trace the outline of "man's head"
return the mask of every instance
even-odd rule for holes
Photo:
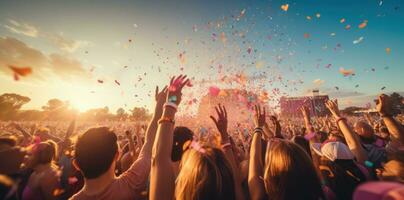
[[[354,129],[357,134],[363,138],[369,139],[374,137],[374,131],[372,127],[368,124],[365,122],[361,121],[354,123]]]
[[[92,128],[88,130],[83,134],[79,136],[75,145],[75,164],[80,170],[85,178],[90,179],[96,178],[100,176],[109,170],[113,162],[117,157],[118,149],[117,138],[116,134],[106,127],[100,127],[98,128]]]
[[[192,141],[193,139],[193,135],[194,135],[192,131],[186,127],[176,127],[174,130],[173,146],[172,149],[171,158],[173,162],[176,162],[181,160],[184,149],[184,144],[188,141]]]

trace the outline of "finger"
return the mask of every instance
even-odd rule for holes
[[[216,112],[218,116],[219,118],[220,116],[220,112],[218,108],[217,107],[216,105],[215,108]]]
[[[217,120],[212,116],[210,116],[210,117],[217,127],[218,123]]]
[[[170,81],[170,85],[173,85],[175,76],[173,76]]]
[[[225,117],[227,120],[227,111],[225,107],[223,106]]]
[[[261,107],[262,106],[258,105],[259,116],[261,116]]]
[[[187,85],[190,80],[189,79],[185,79],[187,80],[183,82],[180,86],[181,90],[185,85]]]
[[[167,84],[163,89],[162,92],[165,93],[167,92],[168,88]]]
[[[157,85],[155,91],[155,96],[159,95],[158,94],[159,88]]]
[[[222,106],[219,102],[218,106],[219,112],[220,110],[220,115],[223,116],[223,111]]]
[[[263,115],[266,116],[266,107],[264,105],[263,110]]]

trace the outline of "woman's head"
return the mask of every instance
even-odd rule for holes
[[[38,144],[33,145],[30,152],[31,156],[30,156],[28,161],[28,165],[33,167],[39,164],[46,164],[50,163],[55,160],[56,160],[57,154],[57,145],[54,141],[50,140],[49,140],[45,142],[36,143]]]
[[[324,197],[319,179],[316,172],[313,164],[309,156],[301,147],[294,143],[284,140],[274,140],[269,142],[267,149],[265,166],[264,169],[264,180],[266,192],[271,199],[319,199]]]
[[[176,185],[175,194],[176,200],[211,199],[209,200],[222,199],[235,199],[235,182],[230,164],[221,150],[217,148],[207,147],[203,147],[203,149],[190,149],[184,153],[181,162],[181,170],[177,178]]]

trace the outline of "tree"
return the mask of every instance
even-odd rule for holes
[[[125,120],[128,116],[128,115],[124,109],[122,108],[118,108],[116,112],[116,119],[121,120]]]
[[[151,115],[152,114],[149,114],[148,110],[142,107],[135,107],[131,110],[130,110],[132,114],[131,116],[134,120],[141,121],[145,121],[149,119],[150,119]]]
[[[17,115],[18,112],[22,106],[32,100],[28,97],[13,93],[5,93],[0,96],[0,119],[3,120],[9,120],[14,119]]]

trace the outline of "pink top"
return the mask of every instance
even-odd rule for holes
[[[147,184],[148,178],[150,172],[151,164],[151,155],[148,156],[141,153],[136,161],[132,165],[129,169],[120,176],[115,179],[108,187],[98,194],[94,195],[87,195],[81,190],[76,194],[71,197],[70,200],[86,200],[95,199],[99,200],[114,199],[127,200],[140,199],[143,197],[142,192],[146,191]]]

